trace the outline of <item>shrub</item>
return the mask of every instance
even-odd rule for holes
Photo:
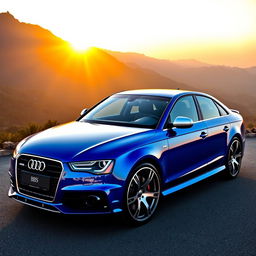
[[[29,124],[28,126],[21,129],[17,132],[20,137],[24,138],[30,135],[38,132],[42,130],[42,127],[40,125],[34,124]]]
[[[44,130],[55,126],[59,124],[57,121],[48,120],[43,126],[43,129],[41,130]]]
[[[251,121],[250,124],[249,122],[247,126],[250,130],[251,129],[255,126],[254,125]]]
[[[0,146],[1,148],[1,144],[6,141],[18,142],[28,136],[41,131],[52,127],[58,125],[58,122],[56,121],[48,120],[45,124],[41,125],[33,123],[29,124],[25,127],[21,128],[14,128],[3,131],[0,131]]]

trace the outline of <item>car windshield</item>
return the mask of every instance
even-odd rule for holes
[[[98,123],[118,125],[147,128],[156,128],[159,121],[171,98],[154,96],[134,95],[115,95],[108,98],[90,110],[80,121]]]

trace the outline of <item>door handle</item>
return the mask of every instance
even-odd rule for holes
[[[230,131],[229,130],[229,127],[228,126],[224,126],[223,130],[226,132]]]
[[[203,131],[200,135],[200,137],[204,139],[205,138],[208,136],[207,132]]]

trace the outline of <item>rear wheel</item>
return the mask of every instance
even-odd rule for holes
[[[227,159],[226,168],[226,173],[229,178],[236,178],[240,171],[242,158],[242,144],[238,138],[234,138],[230,145]]]
[[[130,177],[125,195],[124,206],[127,220],[131,223],[136,225],[142,224],[146,222],[150,219],[157,208],[160,196],[160,178],[156,168],[152,164],[148,163],[145,163],[138,166]]]

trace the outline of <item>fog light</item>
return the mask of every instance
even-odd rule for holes
[[[101,200],[100,197],[99,197],[95,195],[89,195],[87,198],[86,202],[86,206],[90,207],[94,207],[99,205]]]

